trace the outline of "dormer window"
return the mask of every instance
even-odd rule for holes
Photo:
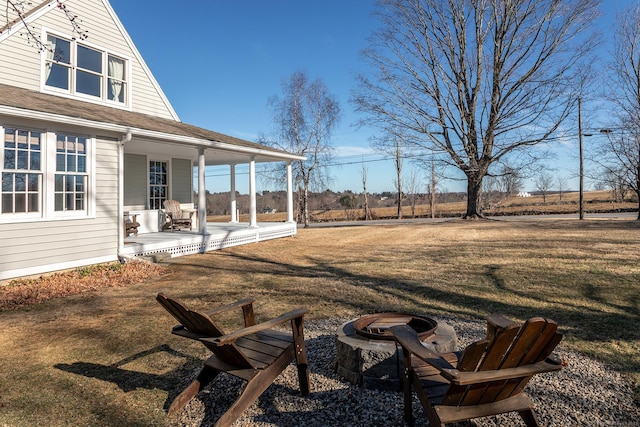
[[[46,88],[56,91],[63,91],[72,95],[87,96],[95,99],[123,104],[127,103],[128,78],[127,73],[127,60],[72,40],[65,39],[57,36],[47,35],[47,44],[49,48],[46,52],[44,72],[44,83]]]

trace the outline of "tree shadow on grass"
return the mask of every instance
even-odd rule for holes
[[[345,284],[354,289],[350,293],[330,292],[324,287],[302,286],[296,288],[296,300],[320,301],[340,307],[347,307],[358,313],[365,313],[385,311],[401,311],[408,306],[415,307],[422,314],[443,314],[468,318],[486,314],[495,313],[522,320],[537,315],[555,320],[565,334],[590,342],[607,342],[614,339],[632,342],[640,339],[640,328],[632,327],[640,318],[634,307],[639,299],[633,295],[630,307],[609,300],[593,291],[588,283],[584,284],[587,300],[594,302],[593,306],[586,306],[576,301],[557,302],[554,298],[554,293],[540,294],[526,288],[516,289],[509,286],[500,275],[500,267],[490,263],[474,272],[479,279],[492,283],[496,293],[509,294],[512,298],[497,297],[493,298],[490,292],[480,295],[443,286],[423,285],[426,281],[409,281],[401,278],[381,277],[360,273],[355,273],[339,263],[327,263],[321,258],[308,257],[304,266],[248,254],[224,253],[225,258],[238,260],[247,266],[245,272],[253,275],[280,276],[286,277],[288,281],[315,279],[335,281],[337,288]],[[627,362],[624,371],[640,373],[640,360]],[[374,301],[358,297],[358,290],[375,292],[379,297]],[[291,298],[290,290],[271,289],[275,296],[281,291],[284,298]],[[218,270],[225,267],[218,265],[209,267],[198,263],[197,268]],[[556,272],[558,286],[562,286],[564,272]],[[441,250],[444,257],[452,248],[446,248]],[[379,255],[372,257],[372,262],[380,262]],[[430,254],[433,259],[438,257],[438,250]],[[603,304],[609,309],[597,309]],[[260,288],[261,282],[257,281],[255,286]]]
[[[168,394],[163,407],[166,411],[175,397],[181,392],[176,386],[197,367],[203,363],[200,359],[173,349],[168,344],[163,344],[135,354],[110,365],[106,365],[90,362],[76,362],[69,364],[57,364],[53,366],[62,371],[110,382],[116,385],[125,393],[140,389],[154,389],[165,390]],[[182,365],[170,371],[161,374],[139,371],[127,368],[126,365],[134,363],[143,363],[145,358],[158,355],[183,360]]]

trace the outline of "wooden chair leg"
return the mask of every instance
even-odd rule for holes
[[[529,410],[519,411],[519,413],[521,417],[525,423],[527,427],[538,427],[539,425],[537,418],[534,413],[532,409],[527,409]]]
[[[189,401],[210,383],[220,372],[220,371],[205,365],[195,380],[174,399],[168,410],[169,415],[176,413],[183,409]]]
[[[310,391],[310,383],[306,347],[304,342],[303,327],[302,323],[304,318],[297,318],[292,321],[294,340],[294,348],[296,360],[301,396],[307,396]]]
[[[248,381],[238,399],[236,400],[222,417],[216,422],[215,427],[227,427],[232,425],[242,414],[273,382],[288,365],[293,359],[293,355],[291,351],[285,351],[274,363],[263,370],[259,371],[255,376]]]
[[[402,350],[403,356],[403,392],[404,414],[404,418],[409,426],[414,426],[414,419],[412,411],[412,399],[411,384],[412,380],[411,373],[411,360],[410,353],[403,348]]]

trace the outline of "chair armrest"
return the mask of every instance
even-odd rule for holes
[[[537,363],[513,368],[508,368],[495,370],[468,372],[462,372],[456,369],[447,369],[441,370],[441,375],[455,385],[465,385],[476,384],[495,381],[503,381],[513,379],[529,377],[541,373],[556,371],[562,369],[562,362],[558,359],[554,357],[550,357],[543,361]]]
[[[440,371],[447,370],[453,370],[457,371],[451,363],[444,358],[441,354],[434,352],[425,347],[420,340],[416,331],[408,325],[398,325],[390,328],[394,337],[399,344],[407,351]]]
[[[210,338],[202,339],[200,340],[215,344],[219,346],[229,344],[241,337],[263,331],[293,320],[303,317],[309,310],[305,308],[299,308],[289,312],[270,320],[252,326],[246,327],[237,331],[215,338]]]
[[[244,298],[233,303],[223,306],[204,311],[205,315],[211,316],[231,310],[237,308],[241,308],[250,305],[252,305],[255,300],[254,298]]]

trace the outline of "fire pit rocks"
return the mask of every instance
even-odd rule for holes
[[[402,374],[403,368],[402,351],[396,344],[389,328],[394,325],[407,324],[416,330],[425,347],[437,352],[448,352],[455,351],[457,346],[457,338],[454,328],[443,322],[437,322],[433,319],[413,314],[399,313],[377,313],[363,316],[345,323],[338,328],[336,340],[336,373],[352,383],[357,384],[369,389],[400,390],[402,386]]]

